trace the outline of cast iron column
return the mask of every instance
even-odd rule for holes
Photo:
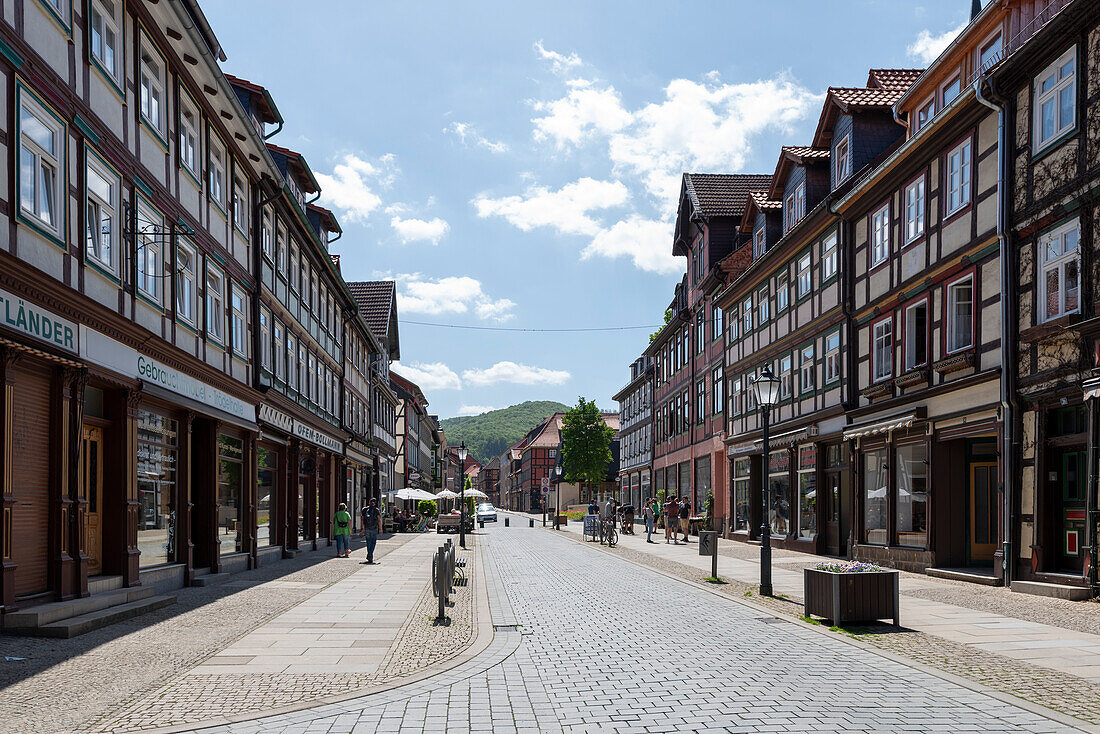
[[[760,573],[760,587],[759,592],[761,596],[772,596],[771,552],[770,539],[768,479],[769,445],[769,407],[763,406],[762,412],[763,464],[761,474],[761,479],[763,514],[761,530]]]

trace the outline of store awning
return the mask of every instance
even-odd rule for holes
[[[1086,401],[1092,398],[1096,398],[1100,397],[1100,378],[1094,378],[1083,381],[1082,386],[1084,393],[1084,400]]]
[[[260,428],[257,423],[245,420],[229,413],[224,412],[204,403],[191,399],[172,391],[166,389],[154,383],[141,380],[142,392],[149,395],[182,407],[189,408],[202,415],[210,417],[252,432],[259,432]]]
[[[773,436],[769,436],[769,447],[773,448],[790,445],[796,443],[809,439],[817,435],[816,425],[811,425],[803,428],[779,434]],[[754,440],[754,448],[762,449],[763,445],[763,438]]]
[[[917,412],[913,411],[883,420],[852,426],[845,430],[843,435],[846,440],[854,439],[896,431],[910,428],[914,422],[920,419]]]
[[[46,351],[34,348],[15,341],[4,338],[0,338],[0,346],[4,346],[9,347],[21,352],[66,366],[74,368],[82,368],[86,366],[83,363],[58,356]]]

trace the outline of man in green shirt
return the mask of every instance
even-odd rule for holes
[[[336,542],[337,550],[337,557],[341,557],[346,558],[350,557],[351,517],[344,503],[340,503],[334,517],[334,530],[333,534]]]

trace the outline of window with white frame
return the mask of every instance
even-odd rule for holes
[[[742,411],[742,381],[739,377],[730,381],[730,405],[731,415],[740,415]]]
[[[722,309],[716,305],[712,308],[712,340],[716,340],[721,338],[724,330],[724,317]]]
[[[826,336],[824,344],[824,359],[825,383],[829,384],[840,379],[841,372],[840,353],[840,332],[836,331]]]
[[[287,251],[284,228],[276,217],[274,221],[275,233],[275,258],[277,274],[284,279],[287,277]]]
[[[888,203],[875,213],[872,217],[872,234],[871,267],[874,267],[886,261],[890,252],[890,208]]]
[[[310,362],[307,358],[307,354],[304,342],[300,340],[297,342],[298,358],[297,362],[298,370],[298,391],[308,399],[312,379],[310,375]]]
[[[269,309],[265,307],[261,307],[259,313],[259,327],[261,347],[260,357],[261,359],[261,367],[266,370],[271,370],[272,353],[271,350],[271,321],[272,317]]]
[[[873,381],[878,382],[890,378],[893,373],[893,348],[892,319],[885,319],[874,324],[872,328],[873,342],[872,360],[873,364]]]
[[[758,322],[762,327],[770,318],[769,309],[770,300],[767,287],[759,289],[757,296]]]
[[[815,351],[814,345],[811,344],[802,348],[800,355],[800,389],[803,394],[814,390],[816,386],[816,374]]]
[[[1041,72],[1036,78],[1034,84],[1034,102],[1033,143],[1035,151],[1041,150],[1075,126],[1076,94],[1076,45]]]
[[[121,86],[121,60],[120,43],[122,36],[120,29],[122,25],[121,12],[121,0],[90,0],[88,22],[89,42],[91,56],[105,73]]]
[[[916,115],[916,130],[920,130],[928,124],[935,115],[936,106],[934,97],[929,99],[918,108]]]
[[[944,85],[941,92],[943,108],[945,107],[961,94],[961,76],[957,75]]]
[[[809,295],[812,289],[812,271],[811,267],[812,261],[811,253],[807,252],[798,259],[798,297],[801,298]]]
[[[163,58],[152,43],[145,35],[141,33],[139,51],[139,107],[141,116],[161,137],[165,137],[166,129],[166,116],[165,91],[167,87],[167,68]]]
[[[777,314],[789,308],[789,293],[790,289],[788,281],[788,275],[785,273],[776,280],[776,298]]]
[[[118,248],[119,236],[118,227],[121,191],[121,177],[89,150],[86,150],[86,170],[85,174],[86,188],[86,256],[109,272],[117,274],[119,265]]]
[[[273,372],[276,379],[284,382],[286,373],[285,367],[286,363],[286,342],[283,336],[284,332],[283,326],[277,318],[272,318],[272,340],[274,347],[274,359]]]
[[[235,227],[247,240],[249,229],[248,218],[249,218],[248,195],[248,182],[246,178],[238,172],[233,176],[233,218]]]
[[[223,272],[208,259],[206,264],[205,319],[206,335],[211,339],[224,345],[224,331],[226,319],[224,304],[225,292],[225,277]]]
[[[821,244],[821,253],[820,257],[821,269],[821,278],[822,282],[827,281],[836,275],[837,271],[837,251],[838,237],[835,231],[823,240]]]
[[[780,400],[785,400],[790,398],[792,393],[792,367],[793,361],[791,355],[780,357],[779,364],[780,394]]]
[[[968,139],[950,151],[947,156],[947,214],[949,215],[965,207],[971,201],[971,178],[972,164],[971,159],[972,145],[971,140]]]
[[[234,353],[240,356],[245,356],[247,352],[247,322],[245,310],[246,299],[244,291],[235,283],[231,287],[231,298],[230,302],[231,310],[232,348]]]
[[[212,130],[209,135],[209,149],[207,178],[208,192],[209,197],[223,210],[226,206],[226,190],[227,160],[226,147]]]
[[[273,248],[273,237],[271,213],[266,210],[263,213],[261,221],[261,249],[265,258],[270,261],[274,259]]]
[[[296,340],[290,332],[289,327],[286,331],[287,377],[287,383],[289,388],[295,392],[298,388],[298,373],[297,344]]]
[[[139,197],[136,211],[137,221],[136,251],[135,258],[137,265],[137,287],[139,292],[159,305],[162,301],[163,255],[163,241],[165,229],[164,219],[160,212]]]
[[[63,234],[60,221],[63,208],[64,153],[65,127],[56,117],[20,88],[20,119],[19,186],[21,211],[45,229],[59,237]]]
[[[752,332],[753,326],[753,302],[751,297],[744,299],[742,306],[742,321],[743,333],[747,336]]]
[[[724,404],[724,382],[722,378],[722,367],[712,370],[712,414],[717,415],[722,412]]]
[[[952,282],[947,287],[947,353],[957,352],[972,347],[974,343],[974,279],[972,275]]]
[[[914,241],[924,234],[925,224],[925,180],[923,176],[908,185],[904,191],[905,211],[905,231],[907,244]]]
[[[176,313],[177,317],[193,327],[197,327],[196,313],[197,305],[198,255],[195,247],[179,236],[176,241],[176,258],[175,291]]]
[[[753,236],[753,251],[754,259],[760,258],[764,253],[766,249],[766,231],[763,227],[757,230],[756,230]]]
[[[851,173],[850,136],[846,135],[836,146],[835,155],[835,184],[838,185],[848,178]]]
[[[732,344],[736,342],[738,338],[738,328],[739,322],[736,305],[735,304],[733,310],[728,319],[728,336],[730,344]]]
[[[785,221],[784,231],[786,232],[793,228],[805,215],[806,197],[805,182],[799,184],[791,194],[787,196],[784,209]]]
[[[1042,322],[1079,311],[1080,279],[1080,226],[1078,220],[1074,220],[1042,236],[1039,241],[1040,267],[1040,313]]]
[[[906,372],[924,365],[928,362],[928,300],[923,300],[906,307],[904,311],[904,324],[905,332],[903,348]]]
[[[982,45],[979,52],[978,67],[979,71],[987,70],[1000,60],[1002,54],[1003,44],[1001,34],[998,32],[995,36]]]
[[[201,138],[200,134],[201,124],[201,117],[197,107],[187,92],[180,86],[178,98],[179,102],[179,135],[178,153],[181,166],[197,179],[201,179],[200,166]]]
[[[299,280],[298,277],[299,273],[298,262],[298,247],[295,241],[291,238],[289,248],[289,265],[287,271],[289,278],[289,284],[291,291],[297,293],[299,289],[298,284]]]

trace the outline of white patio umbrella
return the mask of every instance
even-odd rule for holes
[[[487,499],[488,495],[482,491],[472,488],[464,490],[464,494],[466,497],[483,498]]]
[[[432,500],[436,499],[436,496],[424,490],[413,488],[404,488],[396,492],[396,498],[404,500]]]
[[[450,490],[444,489],[438,493],[433,496],[434,499],[451,499],[458,498],[460,495]]]

